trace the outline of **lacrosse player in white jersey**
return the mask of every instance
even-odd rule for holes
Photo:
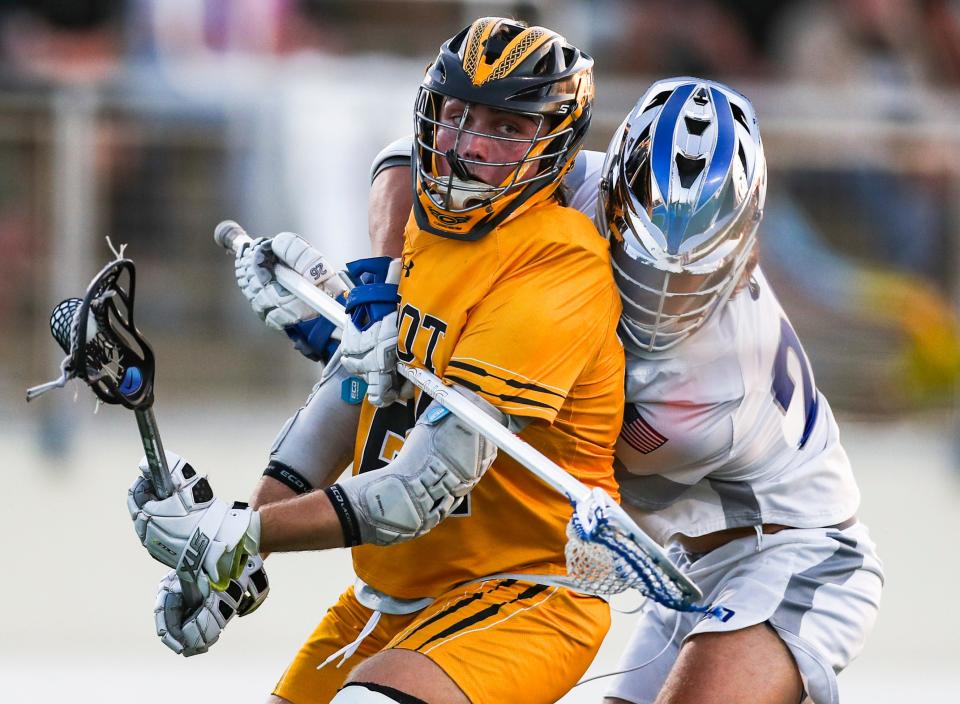
[[[749,100],[723,84],[687,77],[659,81],[649,89],[614,135],[607,153],[582,152],[565,182],[568,204],[591,216],[610,240],[614,272],[625,305],[619,328],[627,353],[625,418],[617,448],[618,478],[624,503],[643,528],[666,545],[673,560],[703,589],[706,602],[721,602],[735,613],[725,621],[672,612],[650,603],[643,613],[611,686],[607,704],[752,703],[839,702],[836,675],[859,653],[878,613],[883,571],[865,526],[856,521],[859,493],[828,402],[816,388],[808,357],[758,264],[755,234],[763,212],[767,170],[755,112]],[[396,222],[410,205],[399,184],[408,182],[409,139],[387,146],[375,162],[371,207],[371,240],[375,254],[398,255]],[[353,365],[376,383],[390,371]]]

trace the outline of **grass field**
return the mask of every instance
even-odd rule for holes
[[[89,395],[67,410],[78,425],[71,452],[59,460],[40,452],[37,428],[40,404],[0,406],[0,457],[4,457],[4,503],[0,518],[6,558],[0,584],[0,699],[3,703],[88,701],[148,704],[201,701],[260,702],[297,648],[352,576],[345,551],[272,556],[267,562],[272,584],[271,596],[255,616],[234,622],[209,654],[187,660],[173,656],[153,635],[152,612],[156,584],[165,570],[147,558],[136,541],[123,501],[140,453],[133,416],[111,407],[91,416]],[[870,526],[886,568],[887,580],[879,623],[862,657],[839,679],[844,704],[911,702],[927,704],[954,703],[960,694],[958,669],[960,618],[951,598],[960,576],[954,540],[960,533],[960,472],[950,451],[948,424],[939,421],[874,425],[842,423],[842,433],[863,491],[862,517]],[[258,475],[271,440],[293,402],[239,412],[249,404],[194,405],[162,402],[157,412],[167,448],[178,450],[209,476],[218,495],[226,499],[245,498]],[[632,617],[619,614],[590,674],[612,669],[630,631]],[[603,681],[579,687],[561,701],[568,704],[601,701]]]

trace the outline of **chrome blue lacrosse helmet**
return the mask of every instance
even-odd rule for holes
[[[750,100],[721,83],[690,77],[664,79],[652,85],[615,134],[606,156],[600,190],[599,215],[610,239],[614,274],[624,304],[619,331],[627,349],[641,356],[654,356],[682,342],[705,323],[733,293],[750,258],[766,192],[766,166],[755,112]]]

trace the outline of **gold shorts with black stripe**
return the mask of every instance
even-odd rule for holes
[[[562,588],[506,579],[498,579],[465,585],[447,592],[422,611],[407,615],[385,614],[354,655],[340,669],[332,662],[318,671],[317,666],[330,655],[355,639],[373,612],[358,602],[352,587],[343,594],[308,639],[274,689],[274,693],[296,704],[328,703],[354,666],[383,649],[396,648],[418,651],[431,659],[453,680],[474,704],[520,701],[531,704],[555,702],[577,682],[592,661],[610,625],[609,606],[602,600]]]

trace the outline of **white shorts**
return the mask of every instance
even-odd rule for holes
[[[800,671],[808,701],[817,704],[838,704],[839,698],[836,675],[859,654],[877,616],[883,580],[882,567],[865,525],[857,523],[843,530],[829,528],[784,530],[774,534],[737,539],[705,555],[688,554],[676,542],[667,549],[672,560],[703,589],[706,602],[718,603],[736,612],[726,623],[697,614],[674,612],[651,602],[643,614],[616,670],[625,670],[650,660],[668,644],[680,618],[679,628],[664,653],[642,669],[616,676],[608,695],[638,704],[652,704],[663,685],[686,639],[697,633],[734,631],[765,622],[774,628],[792,652]]]

